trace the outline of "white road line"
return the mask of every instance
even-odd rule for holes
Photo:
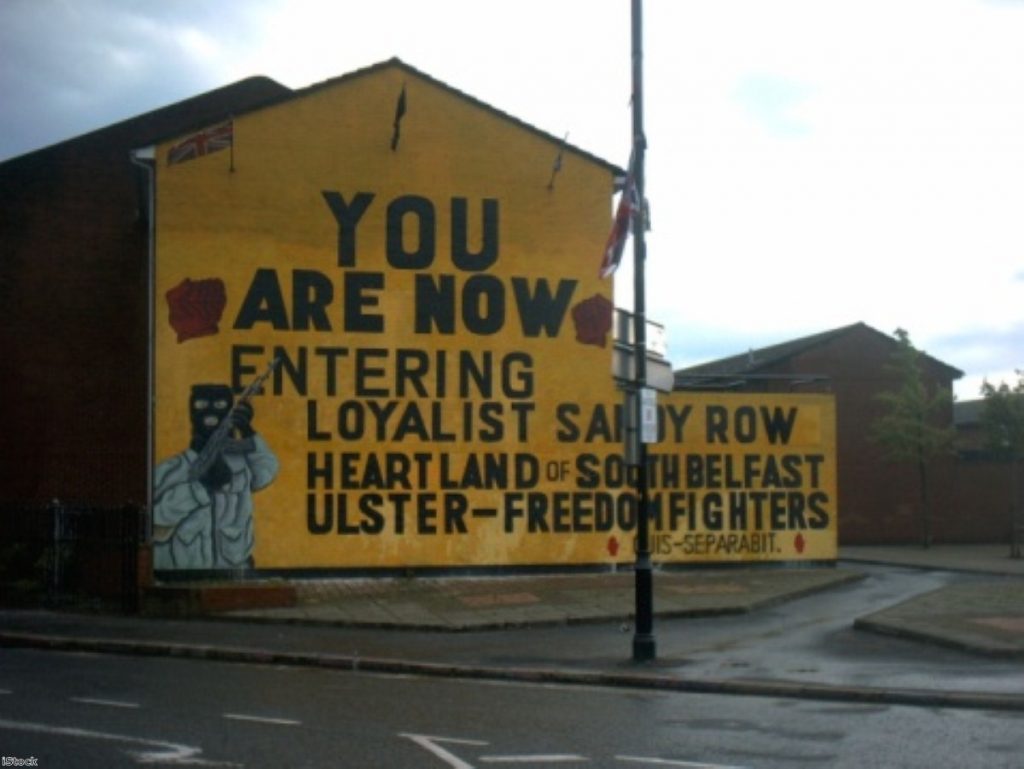
[[[683,767],[686,769],[744,769],[740,767],[728,765],[713,764],[667,759],[619,755],[614,758],[619,761],[671,767]]]
[[[239,764],[209,761],[201,757],[202,748],[167,741],[150,739],[128,735],[100,732],[78,728],[27,722],[19,722],[0,719],[0,730],[11,730],[68,737],[106,741],[146,747],[149,750],[127,750],[139,763],[184,764],[191,766],[202,766],[239,767]]]
[[[535,755],[518,755],[496,756],[481,756],[479,760],[486,763],[562,763],[588,761],[586,757],[574,754],[539,754]]]
[[[301,725],[301,721],[294,720],[290,719],[267,717],[246,714],[224,713],[222,718],[233,720],[267,724],[291,726],[296,726]]]
[[[70,701],[76,702],[81,704],[85,704],[130,709],[136,709],[141,707],[139,703],[95,698],[79,697],[70,697]]]
[[[443,742],[453,744],[473,746],[485,746],[490,743],[473,740],[470,740],[404,733],[398,735],[412,741],[446,763],[453,769],[475,769],[471,765],[436,743]]]
[[[0,689],[0,695],[8,695],[13,693],[12,690],[6,689]]]

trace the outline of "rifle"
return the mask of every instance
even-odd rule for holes
[[[256,393],[260,391],[263,384],[270,376],[280,363],[280,357],[276,357],[271,361],[266,370],[248,385],[213,432],[199,453],[197,459],[189,469],[189,481],[198,481],[214,465],[221,455],[229,439],[233,427],[232,418],[242,404],[247,404]]]

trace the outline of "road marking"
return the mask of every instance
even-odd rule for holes
[[[713,764],[667,759],[619,755],[614,758],[619,761],[664,766],[679,767],[683,767],[687,769],[744,769],[740,767],[728,765]]]
[[[454,769],[473,769],[475,768],[436,743],[442,742],[447,743],[482,747],[490,743],[479,741],[440,737],[407,733],[400,733],[399,736],[410,740],[442,760]]]
[[[13,693],[12,690],[6,689],[0,689],[0,695],[8,695]]]
[[[117,742],[148,747],[149,751],[127,750],[139,763],[150,764],[178,764],[194,766],[240,767],[234,763],[209,761],[201,757],[202,749],[198,747],[165,741],[89,730],[73,727],[67,727],[36,723],[11,721],[0,719],[0,730],[4,729],[60,736]]]
[[[136,709],[142,707],[138,703],[123,701],[105,699],[81,697],[70,697],[70,701],[76,702],[82,704],[96,705],[110,707],[132,709]]]
[[[246,714],[225,713],[221,715],[226,719],[267,724],[294,726],[301,725],[301,721],[289,719],[259,716]]]
[[[588,761],[586,757],[574,754],[539,754],[535,755],[482,756],[479,760],[486,763],[562,763]]]
[[[453,769],[476,769],[473,765],[443,747],[440,743],[477,747],[487,747],[490,743],[484,741],[405,733],[399,733],[398,736],[410,740],[436,757]],[[521,755],[484,755],[479,757],[478,761],[489,764],[543,764],[589,762],[589,758],[576,754],[523,754]],[[616,755],[616,761],[689,769],[743,769],[742,767],[649,757]]]

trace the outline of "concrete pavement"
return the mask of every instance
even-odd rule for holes
[[[1009,558],[1009,547],[1005,545],[939,545],[926,549],[918,547],[869,546],[843,548],[841,556],[846,564],[866,563],[896,565],[923,569],[959,571],[991,576],[992,580],[946,587],[855,620],[858,629],[924,641],[989,656],[1024,659],[1024,558]]]
[[[631,571],[608,573],[459,578],[429,578],[349,581],[333,580],[310,581],[295,584],[296,600],[291,606],[245,609],[227,612],[223,616],[258,621],[319,623],[359,627],[462,631],[619,621],[628,623],[634,602],[634,578]],[[858,573],[844,569],[823,568],[817,569],[737,569],[690,571],[658,571],[655,583],[655,605],[658,618],[694,617],[747,612],[858,579]]]
[[[755,681],[687,676],[685,659],[663,658],[647,666],[628,663],[633,583],[630,572],[492,577],[332,580],[262,584],[253,588],[262,606],[239,607],[231,585],[210,605],[225,609],[210,616],[165,617],[119,616],[47,611],[0,611],[0,645],[176,656],[394,672],[630,686],[688,691],[709,691],[840,700],[1024,710],[1024,693],[918,690],[786,681]],[[849,618],[861,629],[950,646],[967,653],[1014,662],[1024,659],[1024,562],[1010,559],[1006,546],[957,548],[844,548],[838,568],[734,568],[657,571],[655,605],[659,620],[754,612],[803,596],[840,588],[859,578],[858,562],[895,564],[914,568],[971,571],[985,576],[937,590],[866,616]],[[615,629],[620,656],[609,656],[609,624]],[[495,648],[512,649],[503,657]],[[203,602],[185,602],[193,610]],[[163,610],[181,605],[172,601]]]

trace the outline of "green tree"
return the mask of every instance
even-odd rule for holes
[[[926,549],[932,544],[931,515],[928,480],[928,464],[933,457],[951,450],[955,430],[948,420],[952,399],[951,391],[944,388],[929,388],[922,373],[922,353],[914,347],[907,331],[898,328],[894,334],[899,344],[885,370],[895,379],[895,389],[880,392],[876,397],[884,411],[872,424],[872,437],[880,447],[884,457],[891,461],[915,463],[917,469],[921,508],[922,544]]]
[[[1024,372],[1017,370],[1018,381],[1012,387],[1004,382],[996,386],[984,381],[981,390],[984,400],[980,421],[990,449],[998,456],[1002,456],[1008,464],[1010,472],[1009,503],[1011,557],[1021,558],[1021,541],[1024,530],[1018,522],[1019,475],[1019,462],[1024,452]]]
[[[985,381],[980,389],[984,402],[980,420],[989,448],[994,451],[1009,456],[1016,456],[1024,451],[1024,372],[1017,371],[1018,381],[1013,387],[1002,381],[998,386]]]

